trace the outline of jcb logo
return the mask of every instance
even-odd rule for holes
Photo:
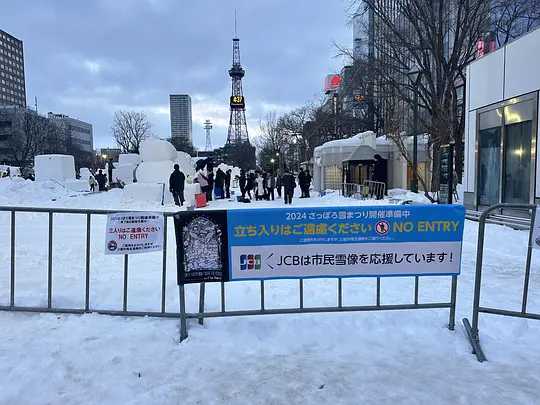
[[[261,268],[261,255],[240,255],[240,269],[241,271],[252,270],[260,270]]]

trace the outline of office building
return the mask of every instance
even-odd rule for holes
[[[25,107],[26,103],[25,77],[24,68],[23,43],[22,41],[5,32],[0,29],[0,105],[11,105]]]
[[[192,116],[191,99],[189,95],[185,94],[181,94],[177,95],[170,95],[170,109],[171,131],[171,137],[174,144],[185,144],[192,145]]]
[[[47,117],[61,127],[64,132],[68,142],[69,150],[76,152],[88,153],[89,154],[93,153],[93,129],[91,124],[85,122],[68,116],[63,114],[57,114],[49,112]]]

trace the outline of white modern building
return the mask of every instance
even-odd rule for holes
[[[464,201],[467,208],[481,209],[494,204],[501,203],[527,204],[538,202],[540,198],[540,167],[537,150],[538,116],[538,102],[540,87],[540,30],[536,30],[470,64],[467,69],[465,137],[465,158],[463,183],[464,189]]]
[[[170,95],[170,109],[171,131],[171,139],[179,139],[192,145],[192,109],[190,96],[186,94],[177,94],[175,95]]]

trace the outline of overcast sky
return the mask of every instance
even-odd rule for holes
[[[234,32],[234,6],[237,10],[242,64],[247,73],[243,81],[249,136],[256,136],[260,120],[270,111],[283,112],[321,97],[324,76],[339,69],[344,61],[336,57],[334,42],[351,47],[352,31],[347,22],[347,0],[87,0],[25,0],[21,1],[1,1],[0,28],[24,41],[27,103],[33,106],[36,96],[40,113],[51,111],[66,114],[93,124],[95,148],[113,145],[110,129],[114,112],[120,109],[140,110],[147,113],[155,135],[165,138],[170,136],[169,93],[186,93],[192,96],[193,124],[193,139],[195,146],[203,148],[206,142],[202,122],[209,118],[214,124],[212,135],[214,147],[225,143],[229,116],[228,104],[231,88],[228,72],[232,58],[232,39]]]

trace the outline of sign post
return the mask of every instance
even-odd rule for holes
[[[454,176],[454,143],[441,146],[439,166],[439,204],[453,204]]]

